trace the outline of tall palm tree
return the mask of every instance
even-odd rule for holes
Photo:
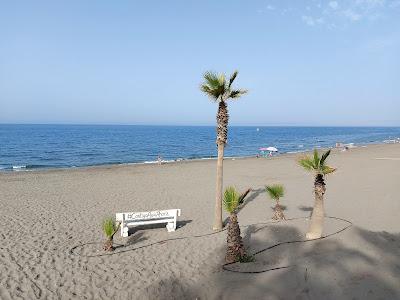
[[[308,233],[306,235],[306,239],[314,239],[319,238],[322,236],[324,217],[324,205],[323,201],[326,190],[324,177],[328,174],[332,173],[337,170],[327,165],[326,164],[326,160],[330,154],[331,150],[327,150],[320,158],[317,150],[314,150],[313,156],[307,156],[303,157],[299,160],[299,164],[306,170],[309,171],[314,172],[315,176],[314,187],[315,201],[313,211],[312,210],[311,222]]]
[[[223,166],[224,148],[227,141],[229,116],[228,112],[227,101],[229,99],[237,99],[247,92],[246,90],[232,88],[232,84],[237,76],[238,72],[236,70],[230,77],[228,82],[224,74],[219,75],[209,71],[204,74],[204,81],[200,86],[200,90],[210,97],[214,102],[218,103],[218,110],[216,118],[217,122],[217,137],[216,142],[218,150],[217,170],[216,187],[216,196],[214,222],[213,229],[216,230],[221,230],[223,226],[222,221],[222,206],[223,172]]]
[[[274,184],[276,185],[266,186],[266,190],[270,197],[272,199],[276,201],[276,204],[274,208],[274,214],[272,218],[274,220],[286,220],[281,206],[280,205],[280,200],[284,195],[284,186],[279,184]]]
[[[229,222],[227,232],[227,244],[226,263],[232,263],[247,257],[240,233],[240,229],[237,218],[237,210],[239,203],[240,196],[237,192],[234,187],[227,187],[224,193],[224,197],[223,201],[225,209],[230,215],[229,218]]]

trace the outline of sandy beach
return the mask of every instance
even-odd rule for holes
[[[160,165],[131,165],[24,172],[0,173],[0,299],[303,299],[400,299],[400,224],[399,220],[400,206],[400,144],[359,147],[346,152],[334,150],[328,162],[339,170],[327,178],[326,215],[352,221],[352,226],[337,234],[332,234],[350,225],[344,221],[327,218],[324,235],[334,235],[318,241],[285,244],[255,255],[255,262],[230,266],[232,270],[243,272],[256,272],[281,267],[288,268],[252,274],[231,272],[222,269],[226,244],[226,232],[212,233],[215,186],[215,160],[194,161]],[[240,191],[252,189],[238,215],[244,241],[249,253],[254,253],[278,243],[303,239],[313,202],[313,177],[296,164],[297,153],[268,158],[224,159],[224,187],[233,185]],[[125,211],[145,211],[180,207],[182,215],[176,231],[169,234],[163,225],[131,230],[129,238],[122,238],[118,232],[114,240],[118,247],[110,256],[102,251],[103,234],[100,225],[104,218]],[[278,223],[271,222],[272,203],[265,193],[265,184],[282,183],[286,188],[286,195],[282,200],[287,218],[300,218]]]

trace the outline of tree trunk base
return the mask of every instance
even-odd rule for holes
[[[229,248],[228,246],[226,258],[225,259],[226,263],[233,263],[239,261],[240,261],[240,259],[246,256],[246,252],[243,245],[238,246],[240,247],[235,247]]]
[[[230,217],[228,226],[227,235],[227,250],[225,259],[226,263],[233,263],[238,261],[242,258],[246,256],[246,252],[241,238],[239,225],[237,221],[237,216],[233,212]]]
[[[318,233],[308,232],[306,235],[306,239],[309,240],[318,239],[322,237],[322,234]]]
[[[323,198],[326,190],[324,180],[322,175],[319,174],[316,176],[314,189],[315,197],[315,201],[314,206],[311,217],[309,230],[306,235],[307,240],[317,239],[322,237],[323,230],[324,216],[325,216],[324,209]]]
[[[213,231],[221,231],[223,228],[223,226],[213,226],[212,230],[213,228]]]
[[[274,220],[286,220],[286,219],[283,212],[282,208],[277,204],[274,209],[274,214],[272,218]]]
[[[103,248],[106,251],[113,251],[114,249],[113,244],[113,240],[110,239],[106,240],[106,241]]]

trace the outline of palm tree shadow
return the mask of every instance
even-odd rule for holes
[[[273,270],[262,273],[252,274],[233,273],[217,267],[224,263],[224,256],[215,253],[225,253],[225,246],[217,247],[207,258],[202,259],[205,266],[187,266],[197,273],[199,268],[203,270],[202,279],[194,281],[188,281],[181,277],[174,275],[154,281],[143,292],[141,299],[154,299],[154,294],[163,295],[165,299],[297,299],[301,300],[312,299],[400,299],[400,289],[396,283],[396,279],[400,277],[400,264],[398,258],[398,250],[400,246],[400,234],[393,234],[385,232],[373,232],[358,227],[354,227],[327,239],[304,243],[290,244],[262,251],[278,242],[295,240],[305,234],[298,227],[282,224],[278,227],[269,225],[251,225],[244,232],[244,237],[247,245],[251,245],[249,254],[259,252],[254,263],[240,264],[232,269],[248,271],[270,269],[274,267],[285,266],[290,266],[279,270]]]
[[[305,212],[309,212],[309,216],[310,218],[313,210],[313,207],[305,206],[301,206],[303,205],[299,206],[298,205],[298,209]]]
[[[245,198],[243,203],[239,206],[238,212],[242,209],[249,203],[256,199],[260,194],[265,193],[265,189],[264,188],[260,188],[258,189],[254,189],[256,190],[251,189],[251,194],[247,197]]]
[[[281,226],[277,228],[266,226],[249,226],[245,232],[244,239],[247,245],[251,244],[252,253],[258,252],[255,263],[232,265],[233,270],[255,271],[269,269],[281,266],[291,266],[287,268],[255,274],[243,274],[226,271],[210,273],[208,277],[192,286],[190,296],[194,295],[200,299],[333,299],[400,299],[400,288],[394,284],[400,276],[400,264],[398,258],[398,250],[400,246],[400,234],[392,234],[385,232],[374,232],[355,227],[349,229],[328,239],[303,243],[289,244],[264,251],[267,247],[279,241],[290,241],[304,235],[298,228],[290,226]],[[361,244],[368,247],[356,247]],[[223,247],[215,251],[224,251]],[[376,254],[385,253],[384,257]],[[369,251],[374,248],[374,252]]]
[[[254,189],[256,190],[251,189],[249,194],[238,207],[237,212],[238,213],[248,204],[256,199],[260,194],[265,193],[265,189],[264,188],[260,188],[258,189]],[[229,218],[228,216],[223,222],[223,226],[225,227],[228,224]]]
[[[148,240],[148,238],[146,237],[144,237],[144,232],[135,232],[135,234],[129,236],[127,242],[126,241],[125,245],[120,245],[123,246],[128,246],[144,241]]]

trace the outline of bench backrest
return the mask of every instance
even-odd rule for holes
[[[168,231],[174,231],[176,227],[177,217],[181,215],[181,209],[171,209],[167,210],[162,210],[142,212],[136,212],[116,213],[116,221],[121,223],[121,236],[128,236],[128,226],[134,226],[150,224],[161,223],[169,223],[167,226]]]

